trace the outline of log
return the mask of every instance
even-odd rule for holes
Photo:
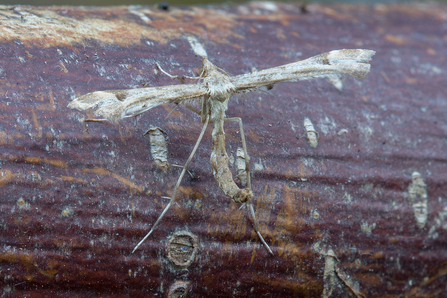
[[[168,11],[147,6],[93,7],[62,7],[0,6],[0,105],[2,113],[0,120],[0,287],[6,297],[181,297],[382,297],[441,297],[447,290],[447,151],[446,28],[447,8],[446,4],[309,5],[255,2],[241,5],[170,7]],[[209,127],[181,185],[177,204],[170,210],[150,238],[132,255],[131,250],[145,235],[168,202],[180,172],[201,130],[200,117],[185,107],[165,104],[135,118],[128,118],[116,124],[107,122],[83,122],[95,116],[66,108],[72,99],[92,91],[178,84],[156,69],[157,62],[170,74],[195,76],[200,68],[200,55],[206,51],[210,60],[232,76],[289,63],[332,50],[347,48],[375,49],[370,76],[362,81],[344,77],[341,92],[325,79],[278,84],[268,92],[253,92],[232,97],[226,116],[243,118],[251,169],[255,208],[261,232],[275,254],[271,256],[260,244],[247,211],[225,197],[214,180],[210,165],[211,136]],[[238,124],[230,123],[225,126],[231,168],[236,176],[240,138]],[[167,145],[167,155],[155,156],[150,149]],[[307,137],[310,120],[317,134]],[[142,135],[149,129],[163,133]]]

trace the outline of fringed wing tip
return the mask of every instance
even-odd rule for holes
[[[68,104],[68,108],[75,109],[83,111],[93,108],[97,107],[97,110],[93,113],[96,115],[104,118],[111,122],[115,122],[123,118],[122,115],[123,114],[122,105],[115,92],[101,91],[96,91],[82,96],[75,99]]]
[[[376,52],[372,50],[358,49],[345,49],[341,50],[337,50],[329,52],[326,57],[331,65],[335,65],[340,73],[346,74],[352,76],[356,78],[363,79],[367,76],[370,71],[370,67],[369,61],[371,61],[372,57]]]
[[[341,60],[354,60],[361,63],[365,63],[369,62],[372,58],[372,57],[376,52],[372,50],[364,49],[343,49],[341,50],[335,50],[328,52],[329,59],[334,61]]]
[[[73,109],[83,110],[82,106],[82,102],[81,104],[80,102],[82,98],[83,97],[79,97],[75,99],[70,102],[67,106],[68,108]]]
[[[94,107],[97,105],[101,105],[108,102],[116,102],[117,98],[115,94],[110,92],[104,91],[97,91],[95,92],[89,93],[75,99],[71,102],[69,103],[68,107],[74,109],[82,110],[86,110]]]

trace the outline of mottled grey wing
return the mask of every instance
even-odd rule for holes
[[[318,55],[304,60],[264,70],[237,76],[231,78],[231,82],[235,85],[238,92],[242,92],[245,90],[255,89],[264,86],[270,86],[278,82],[285,81],[293,81],[310,79],[320,77],[328,77],[336,75],[339,76],[345,74],[362,79],[366,77],[370,70],[370,66],[369,62],[376,51],[359,49],[344,49],[342,50],[336,50]]]
[[[121,90],[117,90],[99,91],[87,94],[73,100],[67,107],[80,110],[86,110],[91,108],[95,108],[95,115],[108,120],[114,122],[127,117],[135,116],[162,104],[169,103],[177,103],[183,100],[200,97],[206,94],[206,90],[201,82],[200,84],[174,85],[157,87]]]

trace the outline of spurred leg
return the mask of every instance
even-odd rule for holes
[[[237,122],[239,123],[241,138],[245,159],[245,163],[247,175],[247,188],[251,190],[251,180],[249,166],[249,157],[247,152],[247,148],[243,128],[242,119],[238,117],[234,117],[232,118],[224,118],[224,122]],[[255,231],[257,234],[259,238],[264,245],[268,251],[269,253],[273,255],[273,253],[269,246],[264,239],[259,230],[258,227],[257,221],[255,215],[254,208],[252,203],[252,199],[250,198],[247,202],[248,207],[253,219],[253,224]]]

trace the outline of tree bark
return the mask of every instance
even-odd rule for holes
[[[186,293],[190,297],[442,297],[447,292],[447,98],[446,81],[447,6],[442,4],[419,4],[363,6],[341,5],[328,6],[273,3],[252,3],[232,6],[172,7],[168,12],[151,7],[0,7],[0,163],[0,289],[6,297],[153,297],[175,297]],[[248,212],[224,196],[213,177],[210,165],[211,133],[210,127],[181,185],[177,204],[170,210],[152,235],[133,255],[130,251],[147,232],[167,204],[181,169],[194,145],[202,126],[199,116],[182,106],[162,105],[136,118],[115,123],[82,121],[95,116],[66,108],[68,103],[76,97],[92,91],[178,84],[156,69],[156,61],[170,74],[194,76],[200,67],[199,53],[207,52],[210,60],[232,76],[292,62],[342,47],[376,50],[369,76],[363,81],[345,78],[341,92],[325,79],[277,84],[268,92],[255,92],[231,97],[227,116],[243,119],[251,167],[255,208],[260,230],[275,255],[271,257],[258,241]],[[168,135],[167,166],[159,167],[151,155],[150,137],[142,134],[151,127],[158,127]],[[230,166],[236,172],[236,151],[241,146],[238,123],[225,124]],[[315,149],[306,140],[305,117],[312,122],[319,138]]]

